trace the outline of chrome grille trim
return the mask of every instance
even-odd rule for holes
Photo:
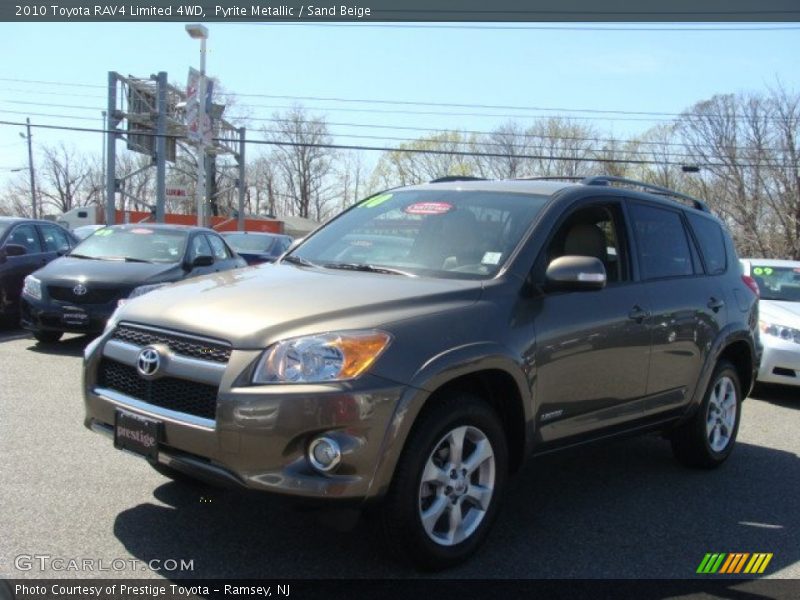
[[[205,362],[213,362],[226,364],[230,358],[232,348],[230,344],[224,341],[187,334],[180,332],[124,322],[117,326],[111,336],[110,340],[117,340],[141,347],[156,344],[162,344],[168,347],[175,354]]]

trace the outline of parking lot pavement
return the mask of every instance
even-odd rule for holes
[[[278,499],[264,495],[176,484],[153,471],[144,461],[112,449],[110,440],[84,430],[80,384],[82,351],[88,339],[73,336],[47,349],[19,331],[0,331],[0,458],[0,577],[232,577],[239,578],[408,577],[416,574],[393,563],[364,522],[345,534],[319,524],[312,514],[297,512]],[[738,445],[729,462],[714,472],[683,469],[672,458],[668,444],[656,436],[625,440],[534,460],[511,483],[497,523],[484,548],[471,561],[440,576],[468,578],[691,578],[706,552],[773,552],[766,577],[800,578],[800,511],[796,510],[800,489],[800,401],[792,390],[773,391],[745,403]],[[95,560],[95,568],[113,568],[99,573],[38,569],[43,559],[37,557]],[[192,560],[193,570],[154,572],[131,561]]]

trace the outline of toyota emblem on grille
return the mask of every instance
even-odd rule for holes
[[[74,295],[78,296],[82,296],[87,294],[88,290],[87,287],[80,283],[74,287],[72,291],[73,291]]]
[[[150,347],[146,347],[140,351],[137,358],[137,371],[144,377],[153,377],[159,370],[161,361],[159,352],[154,348]]]

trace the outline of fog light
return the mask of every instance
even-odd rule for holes
[[[314,439],[308,447],[308,458],[313,467],[318,470],[324,472],[328,472],[335,468],[341,461],[341,450],[339,444],[332,438],[324,436]]]

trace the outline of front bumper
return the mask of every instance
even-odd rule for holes
[[[766,383],[800,386],[800,344],[763,335],[761,339],[764,346],[757,378],[759,382]]]
[[[133,366],[140,349],[137,345],[111,340],[110,332],[88,347],[84,367],[85,425],[94,431],[112,436],[116,410],[123,410],[162,422],[162,441],[159,445],[158,462],[197,478],[310,499],[367,499],[386,487],[372,485],[396,407],[407,388],[374,376],[365,376],[354,382],[310,385],[247,385],[249,369],[262,351],[233,349],[226,365],[210,365],[208,361],[172,356],[167,360],[173,375],[207,385],[215,381],[218,386],[214,418],[207,418],[155,405],[109,387],[100,372],[109,360]],[[313,438],[324,433],[337,439],[342,450],[342,461],[333,472],[324,474],[312,469],[306,457],[306,449]]]
[[[20,301],[21,325],[24,329],[35,331],[54,331],[75,333],[94,334],[102,332],[109,318],[116,308],[117,301],[108,304],[74,306],[67,303],[46,300],[38,301],[23,295]],[[86,313],[86,322],[79,324],[65,322],[64,315],[68,311]]]

